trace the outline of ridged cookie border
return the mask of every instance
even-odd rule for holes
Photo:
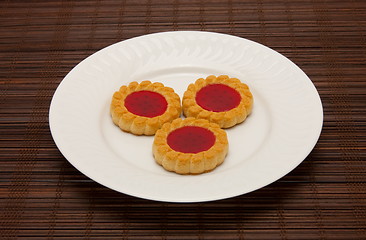
[[[154,135],[158,129],[160,129],[164,123],[169,122],[179,117],[180,117],[182,109],[179,95],[175,93],[173,89],[165,86],[159,82],[152,82],[147,80],[140,83],[134,81],[126,85],[121,86],[119,90],[113,94],[110,109],[110,111],[114,124],[124,131],[132,133],[136,135]],[[124,104],[125,99],[129,94],[143,90],[156,92],[164,96],[168,104],[167,109],[163,114],[152,118],[137,115],[128,111]]]
[[[210,171],[223,163],[228,151],[228,141],[226,132],[215,123],[211,123],[206,120],[202,119],[188,118],[184,119],[178,118],[171,122],[164,124],[162,128],[158,130],[155,136],[153,144],[153,154],[156,162],[168,171],[174,172],[180,174],[199,174]],[[213,132],[216,138],[214,145],[208,150],[194,154],[192,153],[184,153],[175,151],[168,145],[167,140],[168,135],[173,131],[184,126],[196,126],[205,128]]]
[[[236,78],[231,78],[226,75],[221,75],[217,77],[213,75],[209,75],[206,79],[202,78],[196,80],[195,83],[190,84],[184,94],[183,99],[182,108],[183,106],[183,112],[186,117],[191,117],[203,119],[206,119],[211,122],[218,124],[222,128],[229,128],[240,123],[244,121],[251,112],[253,105],[253,96],[249,89],[247,85]],[[241,97],[241,100],[238,106],[228,111],[221,112],[217,112],[209,111],[205,109],[198,105],[195,98],[198,91],[210,84],[224,84],[238,91]]]

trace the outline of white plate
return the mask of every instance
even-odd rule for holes
[[[168,32],[146,35],[117,43],[101,50],[82,61],[65,77],[57,89],[52,100],[49,118],[52,135],[58,147],[67,160],[88,177],[105,186],[120,192],[145,199],[173,202],[198,202],[222,199],[244,194],[263,187],[277,180],[287,174],[303,161],[313,148],[317,141],[321,131],[323,119],[322,104],[315,87],[305,73],[287,58],[273,50],[255,42],[234,36],[208,32],[183,31],[181,32]],[[200,77],[205,77],[212,74],[217,75],[224,74],[238,78],[249,85],[254,96],[253,112],[244,123],[227,130],[230,148],[229,153],[224,163],[213,171],[205,174],[190,176],[183,176],[165,171],[162,167],[155,163],[151,150],[154,137],[136,136],[121,131],[112,123],[109,113],[111,96],[119,87],[132,81],[148,80],[161,82],[174,89],[181,97],[188,85]]]

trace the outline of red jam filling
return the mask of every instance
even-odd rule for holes
[[[193,126],[184,126],[173,131],[168,135],[167,140],[168,145],[174,150],[178,152],[187,153],[197,153],[208,150],[214,145],[216,138],[214,134],[209,130],[205,128]]]
[[[127,110],[136,115],[152,118],[163,114],[166,110],[168,105],[166,99],[160,94],[155,92],[149,91],[138,91],[132,93],[127,96],[124,103]]]
[[[204,87],[196,93],[196,101],[198,105],[205,109],[209,111],[218,112],[227,111],[232,109],[236,107],[240,104],[241,98],[240,94],[234,89],[226,85],[222,84],[211,84]]]

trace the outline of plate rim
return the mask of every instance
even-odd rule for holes
[[[132,196],[144,199],[165,202],[188,203],[205,202],[226,199],[239,196],[260,189],[277,181],[292,171],[306,159],[316,145],[320,137],[322,131],[324,118],[324,114],[322,102],[319,93],[311,80],[301,68],[285,56],[269,47],[255,41],[237,36],[221,33],[205,31],[168,31],[155,33],[138,36],[114,43],[99,50],[83,59],[70,70],[61,81],[57,87],[52,97],[49,110],[49,126],[52,137],[57,147],[66,160],[80,172],[92,180],[108,188],[121,193]],[[211,197],[196,199],[194,197],[189,200],[185,199],[169,199],[147,196],[143,194],[138,194],[127,192],[123,192],[108,184],[106,184],[98,179],[94,176],[90,176],[89,172],[82,169],[76,164],[77,162],[71,160],[64,148],[60,142],[59,137],[55,131],[55,123],[53,119],[53,113],[55,109],[53,106],[58,93],[62,89],[62,85],[71,72],[75,71],[79,65],[87,59],[91,58],[100,52],[106,50],[104,49],[112,48],[119,44],[123,44],[123,42],[128,42],[136,40],[136,39],[153,37],[157,35],[172,34],[202,34],[200,33],[219,35],[227,37],[234,38],[250,42],[270,50],[272,53],[280,55],[283,58],[287,59],[290,64],[297,68],[306,76],[308,84],[310,84],[314,91],[312,92],[316,95],[320,109],[319,121],[318,125],[317,134],[313,136],[313,140],[311,144],[309,142],[306,154],[301,161],[297,162],[291,167],[290,171],[286,172],[276,179],[260,187],[255,187],[248,191],[238,191],[234,195],[233,193],[225,194],[222,196]]]

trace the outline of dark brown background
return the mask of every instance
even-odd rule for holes
[[[0,1],[0,8],[0,198],[0,239],[177,239],[366,239],[365,162],[366,132],[366,63],[366,0],[343,1],[275,0],[225,1],[214,0],[100,1],[52,1]],[[56,148],[49,131],[48,112],[51,98],[56,88],[65,75],[84,58],[100,49],[116,42],[149,33],[173,30],[204,30],[232,34],[262,43],[282,53],[301,67],[310,77],[320,93],[324,108],[324,127],[318,143],[312,152],[301,165],[285,177],[266,187],[249,194],[225,200],[196,204],[173,204],[143,200],[112,191],[88,179],[71,166]]]

